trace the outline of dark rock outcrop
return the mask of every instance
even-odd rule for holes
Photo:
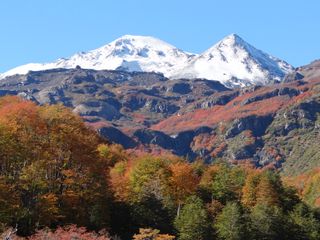
[[[276,96],[280,96],[287,95],[290,97],[296,96],[300,94],[300,90],[299,92],[297,89],[285,87],[283,88],[278,88],[272,91],[268,92],[259,95],[253,96],[255,97],[248,98],[242,102],[242,105],[244,105],[259,101],[260,101],[271,98]]]
[[[147,129],[140,129],[136,131],[135,131],[133,135],[138,141],[144,144],[153,144],[161,147],[165,149],[173,149],[174,147],[174,140],[169,136],[159,131],[155,131]]]
[[[133,148],[137,146],[137,143],[132,139],[116,128],[114,127],[105,127],[98,129],[98,133],[103,137],[109,141],[114,143],[121,144],[124,148],[128,149],[129,148]]]
[[[300,73],[296,71],[295,71],[293,72],[292,72],[286,75],[283,80],[283,83],[287,83],[300,80],[304,78],[304,76]]]
[[[267,128],[271,123],[273,119],[274,118],[270,115],[264,116],[257,116],[253,115],[241,119],[237,119],[233,121],[231,126],[227,131],[225,135],[226,139],[235,137],[237,135],[245,130],[249,130],[252,131],[253,135],[256,136],[262,136]]]

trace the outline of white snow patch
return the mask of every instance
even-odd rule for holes
[[[284,61],[269,55],[253,47],[235,34],[231,34],[200,55],[189,53],[179,49],[161,40],[152,37],[125,35],[106,45],[91,51],[78,53],[68,58],[61,58],[51,63],[31,63],[14,68],[0,75],[0,79],[10,75],[21,74],[25,74],[31,71],[37,71],[49,69],[64,68],[74,68],[77,66],[87,69],[104,70],[114,70],[154,72],[161,73],[170,78],[204,78],[212,80],[217,80],[228,86],[242,86],[254,84],[265,84],[272,80],[279,80],[287,73],[293,70],[293,67]]]

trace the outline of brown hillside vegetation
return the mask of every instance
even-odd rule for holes
[[[269,87],[263,87],[255,91],[245,93],[237,97],[225,105],[219,106],[215,106],[209,109],[202,109],[187,113],[183,115],[178,115],[170,117],[150,127],[155,130],[160,130],[170,134],[178,133],[179,132],[194,129],[201,126],[213,126],[221,122],[227,122],[236,119],[242,118],[253,115],[262,116],[275,114],[278,110],[295,104],[306,99],[314,94],[313,88],[319,84],[320,84],[320,77],[309,81],[308,83],[301,86],[297,82],[286,84],[280,84]],[[294,89],[300,93],[296,96],[291,97],[287,95],[280,95],[279,93],[268,98],[268,93],[285,88]]]

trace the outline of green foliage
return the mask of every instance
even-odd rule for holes
[[[299,229],[298,233],[299,233],[301,239],[306,239],[313,240],[320,239],[320,223],[319,219],[316,218],[314,212],[310,210],[308,206],[302,203],[299,203],[290,214],[290,216],[293,222]]]
[[[133,169],[130,175],[130,187],[132,190],[133,196],[132,201],[138,201],[151,192],[159,199],[163,199],[164,197],[163,187],[167,180],[168,174],[165,161],[160,158],[156,158],[146,157],[139,160],[137,164]]]
[[[264,204],[257,204],[252,210],[250,217],[251,224],[250,225],[250,230],[252,239],[263,239],[267,240],[272,239],[276,240],[277,239],[294,239],[291,232],[293,230],[290,226],[288,222],[286,222],[285,217],[281,209],[276,206],[272,206]]]
[[[186,202],[181,211],[180,215],[176,217],[174,224],[176,229],[178,232],[178,240],[192,240],[196,239],[201,240],[208,239],[209,227],[209,221],[206,209],[204,207],[201,199],[195,196],[191,196]]]
[[[246,233],[245,218],[244,218],[240,207],[237,203],[233,202],[229,202],[223,209],[221,213],[217,216],[216,221],[214,225],[214,227],[216,230],[219,239],[233,240],[237,240],[246,239]]]
[[[219,164],[216,170],[210,172],[210,169],[208,169],[208,174],[205,173],[203,176],[207,178],[202,181],[202,185],[212,196],[212,198],[224,203],[238,199],[240,197],[242,188],[244,184],[245,178],[245,171],[240,168],[231,168],[224,164]]]
[[[320,186],[320,173],[315,173],[317,174],[314,174],[308,183],[305,187],[304,192],[304,199],[309,203],[313,205],[314,204],[318,204],[316,205],[320,206],[320,190],[319,192]],[[318,203],[316,202],[319,201]]]
[[[113,165],[117,163],[118,162],[126,160],[126,155],[122,146],[117,144],[114,145],[100,144],[97,148],[99,155],[102,159],[104,159],[109,162],[110,165]]]

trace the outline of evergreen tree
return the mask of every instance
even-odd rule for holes
[[[220,165],[215,165],[208,168],[204,173],[201,180],[201,188],[206,191],[210,193],[212,197],[211,198],[219,201],[224,204],[229,201],[233,201],[238,199],[240,197],[242,188],[244,184],[245,177],[245,173],[243,169],[236,167],[232,168],[228,166],[223,164],[218,164]]]
[[[313,240],[320,239],[320,221],[316,218],[314,213],[310,210],[308,206],[307,206],[303,203],[299,203],[301,204],[296,205],[294,209],[290,214],[290,216],[294,224],[296,224],[299,228],[298,235],[299,233],[300,239],[306,239]]]
[[[283,214],[281,209],[277,207],[264,204],[257,204],[252,210],[250,217],[251,222],[250,226],[251,238],[254,239],[268,240],[289,239],[296,239],[291,237],[290,236],[289,222],[285,218]]]
[[[246,239],[246,232],[245,221],[243,216],[241,212],[240,206],[236,203],[234,202],[230,202],[232,203],[227,203],[227,204],[222,211],[217,217],[214,226],[219,239],[233,240],[237,240]]]
[[[179,216],[177,216],[174,223],[175,227],[178,232],[178,239],[181,240],[196,240],[194,239],[201,240],[208,239],[209,227],[209,220],[207,212],[205,208],[201,199],[195,196],[191,196],[186,200],[186,204],[182,208]]]

